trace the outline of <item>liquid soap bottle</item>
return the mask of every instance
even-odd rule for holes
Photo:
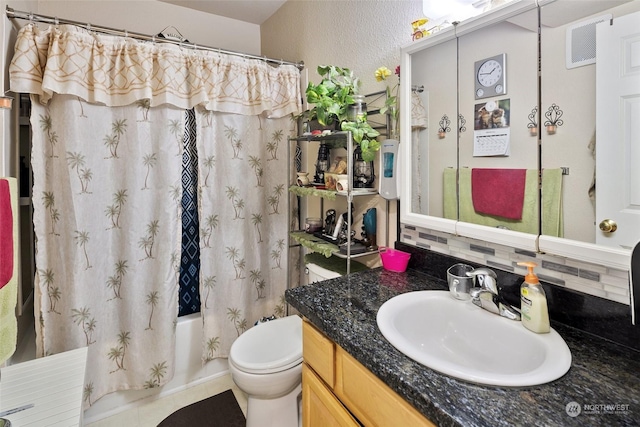
[[[521,320],[523,325],[528,329],[537,333],[548,333],[550,330],[550,324],[546,296],[537,276],[532,270],[538,265],[532,262],[519,262],[518,265],[522,265],[528,267],[528,273],[525,277],[520,289],[521,299]]]

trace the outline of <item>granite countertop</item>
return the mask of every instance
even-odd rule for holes
[[[401,293],[419,290],[447,290],[446,282],[411,269],[404,273],[393,273],[379,268],[286,291],[286,300],[312,323],[381,379],[431,421],[440,426],[565,426],[640,425],[640,352],[591,335],[574,328],[553,322],[552,326],[564,339],[572,352],[572,365],[568,373],[558,380],[540,386],[512,388],[478,385],[458,380],[432,370],[412,360],[397,350],[383,337],[376,324],[376,315],[379,308],[385,301]],[[574,417],[567,415],[567,404],[578,403],[582,413]],[[601,405],[619,405],[607,407]]]

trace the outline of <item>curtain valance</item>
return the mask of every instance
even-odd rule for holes
[[[31,23],[20,30],[15,47],[15,53],[9,68],[11,91],[38,94],[46,104],[54,93],[78,96],[86,101],[115,107],[128,105],[147,99],[150,106],[169,104],[186,109],[202,104],[207,110],[246,115],[264,114],[276,118],[301,112],[300,72],[293,64],[273,67],[262,61],[156,42],[146,42],[120,37],[97,34],[81,28],[67,25],[51,26],[43,31]]]

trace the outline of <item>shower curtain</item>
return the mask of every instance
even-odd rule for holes
[[[288,242],[287,203],[288,194],[287,161],[287,137],[294,134],[294,122],[288,118],[270,119],[262,117],[210,112],[197,109],[198,125],[197,140],[199,164],[199,179],[201,273],[201,311],[204,320],[205,360],[228,355],[231,343],[257,320],[272,313],[281,316],[285,313],[283,295],[287,280],[286,263]]]
[[[178,47],[96,34],[73,26],[55,26],[42,31],[30,23],[20,31],[10,69],[11,91],[32,94],[33,166],[34,179],[33,198],[36,239],[36,324],[38,357],[84,346],[89,348],[84,406],[88,407],[104,394],[117,390],[160,387],[170,380],[173,374],[181,242],[181,164],[185,134],[185,110],[195,107],[200,237],[200,289],[204,330],[203,361],[227,355],[231,342],[261,316],[284,312],[283,299],[287,275],[286,142],[294,127],[289,116],[300,112],[300,72],[293,66],[270,67],[265,62]]]
[[[113,107],[85,104],[80,109],[77,97],[55,94],[46,106],[34,101],[32,109],[33,145],[32,165],[34,173],[33,201],[35,233],[37,237],[36,311],[39,315],[37,350],[39,355],[48,355],[83,346],[90,347],[92,363],[87,368],[85,394],[87,406],[103,394],[134,384],[152,388],[173,376],[174,320],[177,315],[177,299],[178,285],[176,272],[180,247],[181,145],[184,111],[175,107],[151,108],[144,117],[137,106]]]

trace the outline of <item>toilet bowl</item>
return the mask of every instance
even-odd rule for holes
[[[298,403],[301,390],[302,350],[302,321],[299,316],[293,315],[257,325],[242,334],[231,346],[228,362],[233,381],[243,391],[248,395],[247,420],[246,427],[268,426],[299,427],[299,410]]]

